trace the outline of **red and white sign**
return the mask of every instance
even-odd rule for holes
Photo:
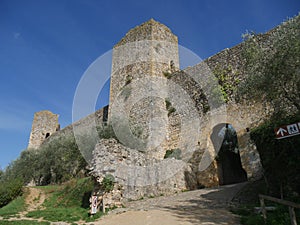
[[[91,199],[91,214],[96,214],[97,212],[97,208],[98,204],[97,199],[98,201],[98,196],[92,196]]]
[[[300,122],[292,124],[281,126],[282,127],[275,128],[276,139],[281,139],[286,138],[297,135],[300,135]]]

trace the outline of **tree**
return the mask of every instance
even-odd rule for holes
[[[239,86],[239,96],[248,99],[258,99],[264,97],[272,104],[276,112],[282,111],[282,109],[293,109],[300,110],[300,15],[299,15],[285,22],[273,31],[268,34],[262,35],[258,35],[251,33],[245,35],[244,49],[243,53],[244,53],[246,64],[245,71],[247,79]]]

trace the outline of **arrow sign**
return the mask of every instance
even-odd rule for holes
[[[284,125],[280,127],[273,129],[275,130],[276,138],[277,139],[281,139],[293,136],[298,135],[300,134],[300,122],[291,124],[287,125]]]
[[[284,129],[280,127],[278,131],[277,130],[276,135],[282,136],[283,137],[286,132],[287,134],[287,130]]]

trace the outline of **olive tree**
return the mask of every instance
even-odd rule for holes
[[[244,34],[244,54],[246,65],[245,67],[246,79],[240,86],[238,92],[240,97],[248,99],[256,99],[264,97],[272,104],[276,112],[289,108],[300,110],[300,15],[286,21],[273,31],[263,35],[251,33]]]

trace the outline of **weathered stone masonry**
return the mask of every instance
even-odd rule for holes
[[[164,78],[177,84],[186,92],[193,101],[201,121],[201,134],[195,143],[196,149],[189,161],[185,163],[181,170],[172,177],[162,182],[155,182],[151,185],[132,185],[132,182],[137,184],[151,178],[150,174],[140,177],[132,177],[126,182],[118,182],[115,192],[118,200],[124,199],[137,199],[144,196],[150,196],[164,194],[169,194],[182,190],[206,186],[206,187],[219,185],[218,168],[215,158],[205,171],[199,171],[199,164],[205,151],[210,152],[213,158],[215,151],[211,138],[213,128],[221,123],[232,125],[237,133],[242,167],[246,171],[248,179],[258,179],[262,174],[262,168],[259,155],[254,144],[250,139],[249,129],[255,127],[267,119],[272,114],[272,108],[263,99],[259,102],[236,102],[234,90],[228,98],[225,111],[221,108],[210,109],[207,96],[203,89],[189,74],[193,73],[203,77],[208,76],[213,73],[224,72],[229,78],[228,82],[243,81],[245,77],[245,61],[242,55],[243,43],[223,51],[184,71],[179,71],[178,42],[177,37],[165,26],[151,19],[147,22],[130,30],[114,48],[110,89],[110,102],[109,113],[106,108],[98,110],[93,114],[57,132],[57,115],[50,113],[37,113],[34,120],[29,146],[36,148],[44,142],[48,132],[51,138],[46,138],[46,142],[59,136],[72,134],[73,126],[79,127],[83,130],[89,129],[95,119],[98,127],[106,123],[108,113],[108,122],[112,115],[111,106],[121,93],[130,100],[131,90],[140,82],[144,82],[145,76]],[[183,161],[178,159],[163,159],[167,150],[178,148],[178,144],[182,125],[180,118],[184,115],[177,111],[169,113],[164,100],[156,98],[147,98],[143,101],[138,102],[131,108],[125,108],[126,113],[130,114],[131,129],[142,128],[141,138],[146,139],[149,135],[148,122],[154,114],[162,116],[168,120],[166,137],[161,146],[152,152],[140,153],[121,144],[112,139],[100,141],[95,148],[92,163],[93,169],[92,174],[96,177],[103,177],[106,169],[116,168],[122,166],[138,166],[145,167],[157,163],[179,165]],[[269,45],[268,36],[274,31],[270,31],[266,35],[262,35],[261,41]],[[113,170],[111,172],[116,178],[126,176]],[[155,173],[162,173],[163,169],[158,168]],[[188,149],[180,149],[183,153]],[[114,199],[114,195],[109,198]]]
[[[32,125],[32,129],[30,135],[29,143],[28,145],[28,149],[35,149],[39,147],[42,143],[54,133],[60,129],[60,126],[58,122],[58,115],[46,110],[38,112],[34,113],[34,117]]]

